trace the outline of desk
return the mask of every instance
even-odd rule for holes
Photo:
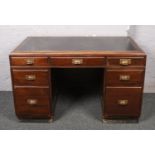
[[[100,69],[103,73],[101,78],[102,80],[102,113],[103,119],[107,119],[111,120],[118,119],[137,119],[140,117],[143,91],[146,60],[146,55],[131,38],[127,37],[27,37],[10,55],[10,61],[14,101],[15,111],[18,118],[23,119],[54,119],[54,105],[52,101],[53,97],[52,93],[54,89],[53,87],[54,83],[52,81],[53,75],[52,71],[55,69],[70,68],[75,69],[86,68]]]

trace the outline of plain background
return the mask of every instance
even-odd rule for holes
[[[15,1],[5,0],[4,2],[0,1],[0,24],[5,25],[53,25],[116,25],[155,25],[154,15],[155,13],[154,4],[154,0],[145,0],[141,1],[131,0],[83,0],[44,0],[13,0]],[[6,155],[14,154],[19,155],[35,154],[40,155],[44,154],[71,155],[87,154],[92,155],[96,154],[101,155],[105,154],[126,155],[136,154],[147,155],[145,154],[153,155],[155,154],[154,147],[155,131],[0,131],[0,147],[1,145],[0,153]]]
[[[0,82],[0,91],[10,91],[12,90],[11,86],[11,82],[9,64],[9,56],[8,58],[9,53],[27,37],[30,36],[95,36],[131,36],[147,54],[147,65],[146,70],[145,83],[144,92],[147,93],[155,93],[155,72],[151,72],[154,68],[155,64],[155,26],[149,25],[45,25],[27,25],[23,26],[11,25],[6,26],[4,25],[5,26],[0,26],[0,57],[1,57],[0,64],[1,71]]]

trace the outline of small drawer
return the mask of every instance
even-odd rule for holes
[[[142,93],[142,89],[141,87],[125,88],[115,88],[109,87],[107,88],[106,89],[105,101],[104,106],[104,114],[105,118],[111,117],[115,118],[116,117],[122,116],[133,117],[138,117],[140,116],[141,106]]]
[[[48,97],[31,97],[33,96],[29,97],[27,96],[21,97],[15,96],[15,100],[16,114],[20,116],[21,114],[21,116],[34,117],[34,118],[37,117],[42,116],[40,117],[44,116],[49,117],[51,112],[50,102]]]
[[[128,66],[145,66],[145,58],[143,57],[116,57],[118,58],[114,57],[109,57],[108,56],[107,61],[108,66],[125,66],[123,67]]]
[[[36,97],[41,96],[49,96],[49,92],[50,94],[49,89],[48,87],[25,87],[15,86],[14,89],[14,94],[17,96],[38,96]]]
[[[122,70],[108,69],[106,72],[106,78],[105,82],[106,86],[141,86],[143,85],[144,75],[144,70]]]
[[[13,81],[14,79],[14,85],[21,86],[19,85],[24,86],[25,84],[25,86],[29,85],[30,86],[48,86],[49,84],[49,71],[47,70],[25,70],[27,69],[22,70],[16,69],[18,70],[14,69],[12,71]]]
[[[78,58],[74,57],[64,57],[66,58],[60,57],[52,57],[51,56],[50,61],[51,66],[56,67],[81,67],[79,66],[83,67],[85,66],[90,67],[88,66],[93,67],[103,67],[105,66],[105,62],[106,62],[104,57],[76,57]]]
[[[11,56],[10,61],[11,66],[48,66],[48,57],[12,57]]]

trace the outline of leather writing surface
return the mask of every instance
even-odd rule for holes
[[[28,37],[20,46],[15,49],[18,51],[48,51],[48,50],[52,52],[53,51],[65,51],[70,50],[74,51],[87,50],[106,50],[125,51],[132,50],[130,51],[137,50],[131,43],[129,38],[127,37]]]

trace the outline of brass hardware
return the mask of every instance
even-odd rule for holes
[[[83,63],[83,59],[72,59],[72,64],[77,65],[79,65]]]
[[[130,76],[128,75],[120,75],[120,80],[122,81],[126,81],[130,80]]]
[[[26,80],[31,81],[36,79],[36,76],[34,75],[26,75],[25,78]]]
[[[27,103],[30,105],[36,105],[37,104],[37,100],[35,99],[27,99]]]
[[[30,59],[26,59],[26,63],[27,65],[31,65],[34,64],[34,59],[32,58],[28,58]]]
[[[128,104],[128,100],[118,100],[118,104],[123,106]]]
[[[131,64],[131,59],[120,59],[120,65],[126,66]]]

